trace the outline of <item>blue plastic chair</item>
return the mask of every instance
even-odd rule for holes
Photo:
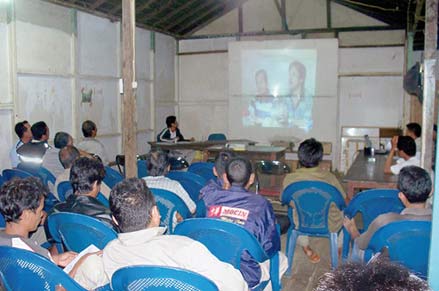
[[[113,290],[145,291],[164,290],[189,291],[218,291],[217,286],[209,279],[197,273],[187,270],[179,268],[162,266],[142,265],[138,265],[121,268],[112,275],[111,283]]]
[[[62,285],[66,290],[73,291],[85,291],[85,290],[60,268],[50,261],[37,253],[21,249],[5,246],[0,246],[0,271],[3,276],[3,282],[7,290],[55,290],[57,285]]]
[[[4,228],[6,226],[6,222],[3,215],[0,213],[0,228]]]
[[[55,186],[56,178],[48,169],[44,167],[40,167],[37,172],[36,175],[38,175],[42,180],[45,185],[49,185],[49,183],[50,183]]]
[[[92,217],[75,213],[62,212],[51,214],[48,218],[48,228],[52,237],[58,246],[64,245],[66,249],[71,251],[80,252],[91,244],[93,244],[100,249],[103,249],[109,241],[110,241],[118,237],[115,231],[97,219]]]
[[[112,188],[119,182],[123,180],[123,176],[117,171],[108,166],[105,166],[105,169],[106,173],[104,178],[103,181],[108,187]]]
[[[183,219],[189,218],[191,214],[185,203],[175,193],[162,189],[150,188],[155,198],[155,200],[161,216],[161,225],[168,227],[168,233],[172,234],[174,231],[173,219],[176,212],[177,212],[181,215]]]
[[[188,171],[189,172],[196,174],[202,177],[207,181],[211,180],[212,179],[216,179],[216,177],[213,173],[213,171],[214,163],[204,162],[197,162],[193,163],[189,166]]]
[[[285,275],[290,276],[293,264],[294,254],[296,242],[299,235],[303,235],[317,237],[325,237],[330,240],[331,268],[336,268],[338,264],[338,252],[337,233],[330,233],[328,226],[328,214],[332,201],[341,211],[346,207],[345,202],[340,192],[333,186],[327,183],[319,181],[301,181],[290,184],[282,193],[282,204],[288,205],[288,215],[290,222],[290,226],[288,230],[287,244],[286,251],[288,259],[288,268]],[[297,211],[299,224],[296,228],[293,219],[293,211]],[[294,202],[295,210],[291,207],[290,202]]]
[[[141,159],[137,160],[137,166],[138,178],[142,178],[148,176],[147,166],[146,165],[146,161]]]
[[[197,201],[199,200],[199,194],[201,189],[206,185],[207,181],[202,177],[196,174],[189,172],[170,171],[167,176],[170,179],[178,181],[190,196],[192,200],[196,202]]]
[[[182,157],[170,157],[169,160],[170,167],[171,171],[180,171],[188,168],[189,167],[189,163]]]
[[[3,170],[2,175],[5,182],[10,180],[13,178],[25,178],[34,176],[30,173],[19,169],[13,168],[15,169],[7,169]]]
[[[399,190],[395,189],[373,189],[359,192],[350,202],[344,211],[344,215],[349,218],[353,218],[359,213],[361,213],[364,228],[359,231],[364,233],[375,218],[382,214],[391,212],[400,213],[404,208],[404,206],[398,197]],[[350,243],[351,245],[351,237],[348,231],[343,227],[343,261],[348,258]]]
[[[2,175],[0,175],[0,188],[2,186],[5,181],[4,180]]]
[[[220,133],[213,133],[208,136],[208,141],[226,141],[227,139],[225,135],[226,134]]]
[[[263,262],[270,259],[270,280],[274,291],[277,291],[281,289],[279,278],[279,258],[277,252],[270,258],[266,253],[257,240],[251,233],[244,228],[236,224],[217,219],[203,218],[195,218],[185,220],[177,225],[175,229],[174,234],[186,236],[198,241],[203,244],[220,260],[232,264],[236,269],[240,269],[241,254],[246,251],[258,262]],[[260,283],[255,290],[263,290],[268,283],[268,281]]]
[[[409,269],[415,274],[425,279],[427,276],[430,244],[431,228],[431,221],[414,221],[405,220],[401,221],[393,222],[382,227],[375,232],[370,241],[367,249],[365,252],[365,260],[369,259],[371,254],[379,252],[385,247],[387,247],[389,252],[390,260],[400,263]]]
[[[57,188],[58,196],[60,201],[63,202],[67,199],[67,197],[73,194],[73,189],[71,185],[70,181],[64,181],[59,183]]]

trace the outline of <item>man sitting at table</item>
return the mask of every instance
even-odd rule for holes
[[[416,157],[416,145],[414,140],[409,136],[396,136],[392,138],[392,148],[386,160],[384,169],[384,173],[398,175],[401,169],[405,167],[410,165],[419,166],[421,161]],[[394,156],[397,151],[398,153],[399,159],[397,160],[395,165],[392,165]]]
[[[222,176],[224,183],[230,185],[229,189],[218,189],[208,195],[202,196],[207,210],[207,217],[220,219],[238,224],[242,226],[255,236],[269,257],[279,251],[279,274],[281,278],[287,267],[287,260],[285,255],[280,252],[280,236],[276,227],[276,220],[272,206],[268,200],[261,196],[247,190],[254,181],[254,175],[251,164],[248,160],[240,157],[232,158],[227,164],[225,171]],[[270,262],[268,261],[258,264],[246,251],[241,257],[241,271],[250,288],[253,288],[261,282],[268,280],[270,267]]]
[[[432,215],[432,208],[426,208],[426,202],[432,190],[432,182],[429,174],[422,168],[415,166],[407,166],[400,170],[398,181],[398,186],[399,192],[398,196],[405,208],[400,214],[396,213],[388,213],[382,214],[375,218],[364,233],[360,235],[360,234],[353,219],[345,218],[343,223],[346,229],[355,241],[356,248],[353,249],[354,257],[362,259],[364,255],[364,250],[367,248],[371,238],[378,229],[392,222],[402,220],[422,220],[431,221]]]
[[[346,198],[345,192],[339,181],[334,174],[328,171],[321,169],[319,165],[323,157],[323,147],[321,143],[313,138],[309,138],[301,143],[298,150],[298,155],[300,168],[286,176],[283,182],[283,189],[287,188],[291,183],[302,181],[321,181],[329,184],[337,188],[343,197]],[[331,232],[336,232],[341,229],[343,221],[343,214],[333,202],[331,204],[328,216],[328,224]],[[310,262],[317,263],[320,261],[320,257],[309,245],[309,238],[306,236],[298,236],[297,243],[302,247]],[[296,211],[294,216],[295,224],[298,225],[298,220]],[[290,206],[294,208],[294,204]]]
[[[168,142],[173,143],[181,141],[194,141],[194,137],[189,140],[184,139],[183,135],[182,135],[178,126],[179,125],[175,116],[168,116],[166,119],[166,123],[167,127],[162,130],[157,136],[157,141],[160,142]]]

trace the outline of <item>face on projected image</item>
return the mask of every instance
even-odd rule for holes
[[[313,126],[312,114],[313,108],[313,98],[315,90],[316,54],[315,49],[273,49],[269,50],[246,50],[241,53],[242,93],[243,103],[242,114],[242,123],[244,127],[291,128],[295,127],[308,132]]]

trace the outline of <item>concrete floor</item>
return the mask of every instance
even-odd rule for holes
[[[330,271],[329,239],[321,238],[310,238],[310,243],[313,250],[317,251],[321,258],[320,262],[316,264],[311,263],[303,251],[301,247],[296,247],[293,265],[292,274],[290,278],[284,276],[282,279],[282,290],[295,291],[312,291],[316,286],[321,275],[329,271]],[[287,235],[285,234],[281,236],[282,250],[285,253]]]

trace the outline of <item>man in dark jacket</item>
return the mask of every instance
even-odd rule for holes
[[[187,141],[191,141],[195,140],[192,138],[189,140],[185,140],[178,127],[178,123],[176,117],[174,116],[168,116],[166,119],[166,123],[167,127],[162,130],[157,136],[157,141],[160,142],[169,142],[174,143],[172,142]]]
[[[100,191],[101,184],[105,175],[105,170],[103,164],[99,161],[85,157],[81,157],[74,161],[70,171],[70,182],[72,186],[74,194],[67,197],[66,201],[58,204],[54,206],[53,212],[71,212],[90,216],[98,219],[108,225],[113,227],[111,216],[111,212],[109,208],[105,206],[96,198]]]
[[[279,252],[279,275],[282,276],[287,267],[287,260],[285,255],[280,252],[280,236],[277,230],[274,212],[271,204],[263,197],[247,190],[254,180],[254,176],[250,162],[244,158],[239,157],[230,159],[226,166],[225,171],[222,176],[225,185],[231,185],[226,189],[217,188],[209,193],[203,193],[202,198],[205,204],[207,212],[206,217],[220,219],[238,224],[242,226],[255,236],[263,248],[270,257],[277,252]],[[257,286],[260,282],[265,281],[269,278],[269,261],[258,264],[248,253],[244,253],[241,258],[241,271],[250,288]]]

